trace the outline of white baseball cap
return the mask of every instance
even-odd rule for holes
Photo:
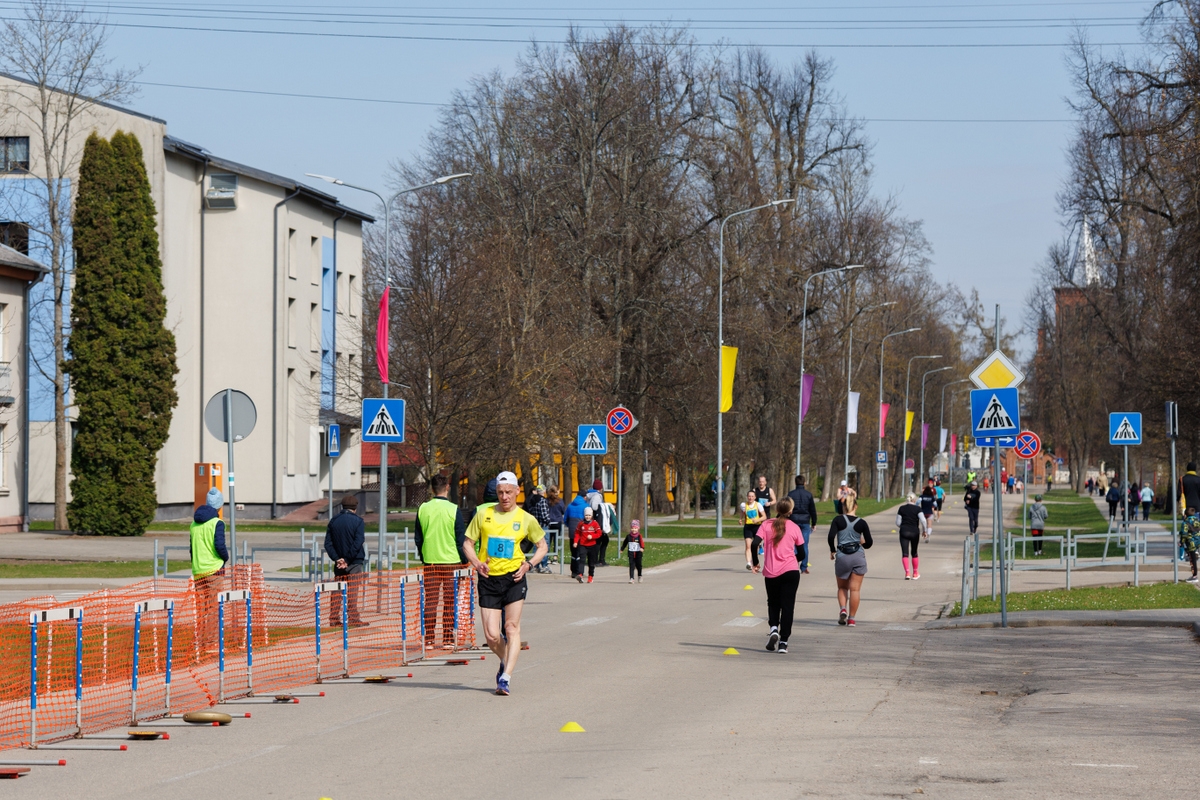
[[[847,486],[848,484],[846,480],[842,480],[840,484],[842,486]]]
[[[497,475],[496,480],[497,486],[507,484],[519,488],[519,485],[517,477],[512,471],[502,471]]]

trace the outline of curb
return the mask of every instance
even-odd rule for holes
[[[1107,612],[1060,612],[1061,616],[1048,617],[1032,612],[1013,612],[1008,615],[1008,628],[1060,627],[1177,627],[1189,629],[1200,638],[1200,609],[1187,609],[1188,615],[1158,615],[1142,614],[1125,616]],[[924,625],[925,630],[987,629],[1000,627],[1000,614],[987,614],[974,617],[932,620]]]

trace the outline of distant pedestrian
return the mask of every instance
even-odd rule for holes
[[[1117,520],[1117,513],[1122,497],[1122,493],[1115,485],[1111,485],[1106,493],[1105,498],[1109,507],[1109,521]]]
[[[1152,487],[1148,484],[1144,484],[1140,492],[1140,497],[1142,509],[1142,517],[1143,521],[1149,520],[1151,507],[1155,498],[1155,494]]]
[[[827,538],[831,554],[831,560],[835,561],[835,574],[838,590],[839,612],[838,625],[856,626],[855,618],[860,602],[861,587],[867,568],[865,549],[869,549],[873,543],[869,527],[865,519],[856,517],[857,503],[855,499],[849,499],[844,505],[844,513],[833,519]]]
[[[936,506],[936,497],[933,489],[928,486],[924,488],[920,497],[920,507],[922,515],[925,520],[923,535],[924,540],[927,542],[932,531],[932,527]]]
[[[223,582],[225,564],[230,560],[225,541],[225,525],[218,515],[224,504],[223,494],[215,486],[207,493],[205,502],[196,509],[189,531],[189,542],[191,565],[197,610],[196,617],[200,650],[210,652],[216,647],[218,634],[217,596]]]
[[[1180,526],[1179,534],[1181,547],[1190,561],[1192,574],[1186,582],[1195,583],[1199,581],[1197,572],[1198,554],[1200,550],[1200,520],[1197,516],[1197,509],[1189,506],[1186,510],[1186,515]]]
[[[801,574],[809,573],[812,545],[812,532],[818,522],[814,496],[806,488],[804,475],[797,475],[795,479],[795,488],[786,496],[792,503],[789,519],[801,529],[805,545],[805,554],[800,563]],[[839,498],[836,502],[839,508],[844,499],[853,496],[853,491],[843,481],[838,493]]]
[[[851,490],[846,480],[842,480],[839,486],[834,499],[835,513],[842,514],[842,505],[846,497],[850,495]]]
[[[1085,483],[1085,487],[1090,497],[1093,495],[1094,486],[1094,482],[1092,478],[1088,478]]]
[[[551,520],[551,516],[545,486],[528,483],[527,488],[527,497],[523,509],[535,519],[544,532],[548,531]],[[535,565],[534,570],[539,573],[550,573],[549,562],[549,551],[541,564]],[[536,546],[527,539],[520,542],[523,552],[528,553]]]
[[[454,572],[467,562],[463,552],[467,523],[461,509],[448,499],[450,478],[436,473],[429,482],[434,497],[420,506],[417,511],[415,526],[415,543],[423,566],[424,610],[424,627],[427,646],[434,647],[440,610],[442,632],[441,645],[449,649],[456,646],[453,621],[455,604],[454,589]]]
[[[549,516],[549,524],[545,531],[549,538],[548,543],[549,549],[557,552],[559,537],[563,536],[565,522],[566,506],[559,495],[556,487],[551,486],[547,489],[546,498]],[[550,558],[549,553],[542,565],[541,572],[550,572],[549,562]]]
[[[574,545],[576,528],[584,522],[585,512],[589,508],[582,489],[566,508],[566,528],[564,534],[567,538],[567,542],[570,546],[571,562],[571,575],[578,578],[582,573],[584,553]]]
[[[934,488],[936,503],[936,519],[940,521],[941,514],[943,509],[945,498],[945,491],[941,484],[940,480],[936,481]]]
[[[1053,484],[1054,480],[1051,472],[1047,471],[1046,476],[1046,480],[1047,488],[1046,493],[1049,494],[1053,489]]]
[[[356,627],[365,625],[360,616],[358,599],[362,580],[365,576],[364,565],[366,560],[365,541],[365,522],[357,514],[358,498],[353,494],[346,494],[341,501],[341,512],[328,522],[323,548],[334,562],[334,578],[347,582],[347,612],[348,624]],[[341,595],[336,595],[330,605],[330,625],[341,626]]]
[[[969,520],[969,529],[972,534],[977,532],[981,494],[976,481],[972,480],[968,485],[966,492],[964,494],[964,506],[967,512]]]
[[[1008,475],[1006,482],[1006,492],[1010,494],[1014,493],[1015,485],[1015,475]]]
[[[1035,503],[1029,508],[1031,535],[1035,538],[1034,547],[1034,556],[1040,556],[1043,552],[1043,545],[1041,540],[1044,534],[1045,523],[1049,515],[1048,510],[1042,503],[1043,496],[1039,494],[1034,497]]]
[[[772,516],[774,512],[777,499],[774,489],[768,486],[768,481],[765,475],[760,474],[757,478],[754,490],[757,500],[764,510],[764,514],[768,517]]]
[[[587,583],[593,583],[594,576],[599,554],[600,540],[603,534],[600,524],[594,520],[591,507],[584,510],[584,520],[574,529],[573,544],[586,558],[588,572]],[[581,563],[579,573],[576,577],[579,583],[583,583]]]
[[[753,541],[754,548],[763,547],[763,573],[768,605],[768,620],[770,627],[766,649],[784,654],[788,653],[788,641],[791,634],[794,615],[795,598],[800,579],[800,562],[803,558],[805,549],[803,534],[798,526],[789,519],[793,509],[790,497],[785,497],[776,503],[776,518],[762,523]]]
[[[905,504],[899,507],[896,518],[902,554],[902,562],[906,580],[919,579],[919,566],[918,549],[921,537],[928,530],[926,518],[917,504],[915,494],[909,493]]]
[[[598,557],[597,566],[607,566],[606,558],[608,545],[610,540],[611,523],[606,513],[603,484],[601,478],[595,478],[592,484],[592,489],[586,494],[586,500],[593,513],[593,518],[601,529],[601,536],[599,540],[597,549]]]
[[[754,572],[759,572],[759,561],[757,548],[752,546],[752,540],[757,533],[759,527],[765,520],[765,511],[757,499],[756,493],[752,490],[747,493],[746,499],[740,506],[740,519],[743,526],[743,534],[745,546],[746,570]]]
[[[1200,508],[1200,478],[1197,474],[1197,466],[1195,462],[1188,462],[1185,473],[1180,480],[1178,496],[1185,509],[1193,509]]]
[[[642,582],[642,573],[643,553],[645,549],[645,543],[640,530],[640,520],[634,518],[630,523],[630,532],[622,541],[619,548],[619,552],[628,550],[629,564],[629,583],[635,583],[635,570],[637,583]]]

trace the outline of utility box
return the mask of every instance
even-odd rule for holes
[[[223,484],[223,463],[218,462],[214,463],[196,463],[194,473],[194,509],[206,502],[208,492],[215,487],[224,493]],[[223,519],[223,507],[219,512],[219,516]]]

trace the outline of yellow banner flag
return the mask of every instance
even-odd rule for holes
[[[906,411],[905,436],[905,441],[908,441],[911,435],[915,415],[915,411]]]
[[[721,346],[721,365],[722,373],[720,407],[721,412],[727,412],[731,409],[733,401],[733,389],[738,347]]]

